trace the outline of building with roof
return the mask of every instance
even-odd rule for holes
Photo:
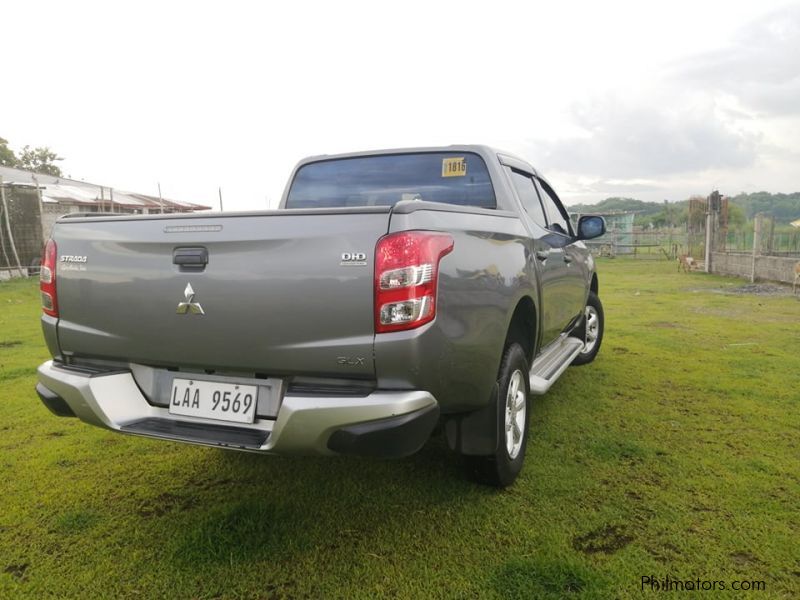
[[[0,165],[0,175],[4,202],[0,202],[0,271],[10,269],[16,266],[15,250],[23,267],[36,264],[41,254],[43,241],[48,238],[53,225],[60,216],[73,213],[112,213],[135,214],[184,213],[208,210],[212,207],[115,189],[110,187],[67,178],[41,174]]]

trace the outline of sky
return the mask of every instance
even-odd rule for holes
[[[60,165],[67,176],[117,188],[156,195],[159,182],[165,197],[217,207],[220,186],[226,211],[276,208],[293,165],[306,156],[372,149],[482,142],[524,157],[548,178],[567,205],[623,195],[652,201],[679,200],[716,189],[724,193],[800,191],[800,3],[783,1],[557,2],[417,2],[238,2],[152,2],[0,1],[2,60],[0,64],[0,134],[17,151],[24,145],[52,147],[64,160]]]

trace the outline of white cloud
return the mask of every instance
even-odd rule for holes
[[[672,75],[679,82],[729,94],[737,98],[744,106],[752,108],[767,116],[789,114],[800,115],[800,6],[794,5],[768,14],[744,26],[730,42],[720,49],[675,62],[670,69]]]
[[[540,150],[542,168],[612,179],[634,179],[700,171],[712,168],[737,168],[752,165],[756,158],[756,139],[754,135],[739,131],[722,121],[715,113],[713,106],[689,106],[680,108],[673,105],[679,98],[670,98],[663,107],[656,103],[631,105],[624,100],[611,97],[576,105],[574,112],[575,121],[585,130],[587,135],[550,142],[541,139],[536,145]]]

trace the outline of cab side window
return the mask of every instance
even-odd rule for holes
[[[548,225],[541,202],[532,177],[514,169],[511,169],[511,179],[522,204],[525,210],[534,222],[544,228]]]
[[[570,223],[567,216],[560,201],[550,186],[542,180],[537,178],[537,182],[542,194],[542,199],[547,215],[549,224],[548,228],[553,231],[566,235],[572,235]]]

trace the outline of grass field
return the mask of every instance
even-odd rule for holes
[[[48,357],[41,340],[35,282],[0,283],[0,597],[255,598],[451,597],[455,598],[670,597],[662,592],[641,592],[641,577],[720,581],[763,581],[767,589],[751,597],[800,597],[800,300],[724,293],[743,281],[677,272],[673,262],[600,261],[600,292],[606,308],[606,339],[594,365],[568,370],[547,396],[535,398],[526,466],[516,485],[504,491],[483,488],[462,479],[459,462],[436,437],[417,456],[401,461],[264,457],[122,436],[49,414],[33,393],[35,366]]]

